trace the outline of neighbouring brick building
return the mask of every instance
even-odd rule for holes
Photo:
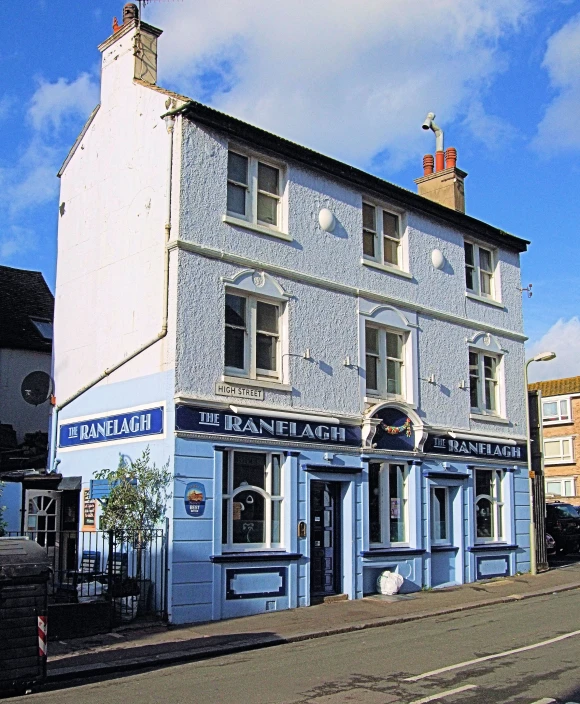
[[[545,467],[546,498],[562,498],[576,505],[580,504],[580,376],[537,382],[529,385],[530,390],[539,390],[541,394],[544,463]]]

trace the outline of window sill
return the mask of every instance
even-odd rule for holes
[[[431,552],[441,552],[448,551],[446,552],[452,551],[456,552],[460,549],[458,547],[451,544],[431,544]]]
[[[497,551],[514,550],[518,548],[519,546],[515,544],[511,544],[495,542],[490,542],[488,543],[478,543],[472,546],[467,547],[467,551],[472,552]]]
[[[211,555],[209,560],[213,563],[230,563],[249,562],[286,561],[293,561],[298,560],[303,557],[301,553],[297,553],[266,551],[258,551],[252,552],[240,552],[224,553],[220,555]]]
[[[574,421],[573,422],[573,418],[568,420],[556,420],[548,421],[542,420],[542,425],[545,427],[555,426],[562,425],[572,425]]]
[[[224,223],[256,232],[260,234],[266,235],[289,242],[293,242],[293,238],[290,235],[283,232],[242,219],[227,215],[223,215],[222,220]]]
[[[393,547],[391,548],[372,548],[365,551],[361,551],[360,555],[364,558],[400,556],[411,556],[425,554],[425,549],[404,547],[397,548]]]
[[[287,392],[292,392],[292,385],[274,381],[258,379],[252,379],[242,376],[222,375],[220,381],[233,384],[241,384],[247,386],[256,387]]]
[[[506,418],[496,415],[479,413],[475,412],[470,412],[470,419],[474,420],[494,423],[507,425],[511,422]]]
[[[411,274],[396,267],[380,263],[363,257],[361,260],[361,264],[376,269],[399,276],[409,279],[413,278]]]
[[[575,465],[576,461],[573,459],[549,461],[544,460],[544,465],[548,467],[558,466],[565,465]],[[551,477],[548,478],[551,479]]]
[[[505,307],[503,303],[494,299],[482,296],[466,291],[465,296],[470,299],[476,301],[498,308],[505,310]]]

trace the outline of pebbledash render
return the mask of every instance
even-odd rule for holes
[[[157,465],[168,462],[174,477],[172,502],[167,509],[169,549],[168,612],[172,623],[203,621],[309,605],[338,594],[355,600],[377,591],[377,578],[385,569],[403,576],[403,593],[529,571],[529,499],[523,378],[524,348],[519,257],[527,242],[464,214],[463,173],[455,164],[455,151],[426,160],[418,195],[155,85],[159,30],[139,20],[135,6],[126,6],[123,23],[102,45],[101,99],[61,168],[54,355],[56,397],[51,458],[63,475],[80,475],[85,489],[97,470],[117,466],[120,454],[135,458],[148,446]]]

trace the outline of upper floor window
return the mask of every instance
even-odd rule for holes
[[[543,423],[550,423],[571,422],[572,419],[571,414],[570,398],[547,398],[542,400],[542,419]]]
[[[466,286],[467,290],[475,294],[483,297],[494,298],[494,255],[492,251],[477,244],[465,241],[464,245],[465,253],[465,266]]]
[[[400,464],[382,463],[369,463],[369,542],[376,545],[389,546],[408,542],[408,466]]]
[[[366,381],[366,390],[368,394],[384,397],[392,395],[399,397],[403,395],[404,381],[404,334],[371,325],[368,322],[365,326]]]
[[[225,300],[225,365],[227,373],[237,376],[245,376],[253,379],[260,378],[279,379],[281,367],[280,337],[281,317],[281,305],[258,299],[253,296],[244,296],[232,293],[226,293]]]
[[[575,497],[575,481],[574,477],[564,477],[560,478],[552,477],[547,477],[545,480],[545,489],[547,494],[565,497]]]
[[[574,445],[573,443],[574,437],[565,437],[544,439],[544,460],[546,465],[560,464],[565,463],[574,463]]]
[[[499,378],[498,369],[500,360],[497,356],[488,354],[474,350],[469,350],[470,397],[472,410],[476,412],[496,414],[499,414]]]
[[[401,259],[401,229],[400,216],[376,206],[363,202],[363,256],[385,265],[400,268],[402,264]]]
[[[478,468],[474,471],[475,497],[476,541],[481,542],[498,541],[504,538],[503,511],[504,504],[503,499],[503,492],[504,470]]]
[[[281,211],[281,170],[275,166],[251,156],[244,155],[233,151],[228,151],[227,203],[227,210],[229,215],[247,220],[252,223],[276,229],[280,229]]]
[[[248,549],[261,549],[280,546],[282,538],[282,504],[283,468],[281,455],[276,453],[230,451],[224,454],[222,481],[222,544],[235,550]]]

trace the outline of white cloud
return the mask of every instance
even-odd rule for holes
[[[40,80],[38,87],[33,96],[28,111],[28,116],[35,130],[60,129],[64,120],[71,118],[77,118],[88,115],[98,102],[99,90],[98,85],[88,73],[83,73],[75,80],[70,82],[65,79],[61,78],[54,82]]]
[[[36,248],[36,240],[35,233],[29,229],[12,225],[4,227],[0,234],[0,260],[9,261],[14,255],[21,255]]]
[[[45,204],[55,197],[58,189],[57,171],[69,147],[84,121],[98,102],[98,85],[88,73],[82,73],[76,80],[68,81],[62,78],[54,82],[40,80],[37,88],[31,99],[27,112],[27,117],[30,128],[28,141],[13,166],[0,171],[0,204],[11,219],[26,209]]]
[[[538,127],[537,133],[532,144],[540,152],[551,153],[580,148],[580,133],[577,122],[580,109],[580,62],[578,58],[580,43],[580,13],[574,17],[557,32],[550,37],[542,65],[548,72],[552,86],[558,93],[548,107]]]
[[[580,375],[580,318],[576,316],[567,321],[560,319],[545,333],[541,339],[529,343],[526,351],[528,358],[545,351],[552,351],[556,353],[556,359],[548,362],[531,363],[529,367],[529,375],[530,381],[538,381],[552,379],[563,378]]]
[[[533,0],[416,0],[403,3],[398,0],[300,0],[290,3],[255,0],[251,3],[227,0],[216,3],[194,0],[186,4],[148,4],[145,20],[166,30],[160,41],[160,82],[207,101],[208,83],[226,87],[213,93],[212,104],[245,120],[332,155],[367,166],[378,153],[385,154],[391,167],[434,146],[419,128],[427,111],[433,110],[444,127],[464,114],[504,64],[497,42],[516,29],[533,11]]]

